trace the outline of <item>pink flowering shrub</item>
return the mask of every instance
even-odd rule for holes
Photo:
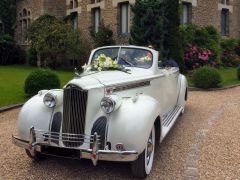
[[[214,67],[215,67],[219,64],[214,60],[214,57],[212,52],[210,49],[202,48],[201,48],[196,45],[192,44],[188,44],[185,48],[184,55],[184,59],[186,68],[189,70],[195,69],[203,66],[208,65]]]
[[[233,39],[223,39],[221,42],[221,50],[222,48],[221,59],[222,65],[228,67],[236,67],[240,65],[240,42],[237,41],[239,40]]]

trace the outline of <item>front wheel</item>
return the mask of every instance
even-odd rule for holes
[[[38,152],[35,152],[34,155],[27,149],[25,149],[27,156],[36,161],[40,161],[45,159],[46,157],[46,156]]]
[[[140,178],[144,178],[149,174],[150,174],[153,164],[154,157],[155,141],[155,127],[153,126],[152,130],[148,139],[145,150],[141,153],[136,161],[132,162],[132,174],[136,177]]]

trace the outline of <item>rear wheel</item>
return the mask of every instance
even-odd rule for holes
[[[25,149],[26,153],[28,156],[29,157],[34,160],[39,161],[43,160],[47,157],[46,156],[38,152],[36,152],[33,154],[27,149]]]
[[[153,164],[154,157],[155,141],[155,127],[153,126],[152,130],[148,139],[145,150],[141,153],[136,161],[132,162],[132,174],[136,177],[140,178],[144,178],[149,174],[150,174]]]

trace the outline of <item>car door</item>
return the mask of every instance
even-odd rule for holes
[[[177,103],[179,87],[179,80],[178,82],[179,76],[180,75],[179,68],[177,67],[172,67],[168,69],[169,73],[169,77],[170,93],[171,98],[168,99],[171,101],[171,106],[173,109]]]
[[[157,74],[162,75],[162,76],[151,81],[151,83],[152,95],[158,100],[161,105],[161,113],[164,114],[165,114],[171,111],[175,106],[177,102],[178,94],[178,83],[179,69],[177,68],[172,68],[168,69],[159,69]]]
[[[172,103],[170,99],[171,99],[171,77],[169,73],[163,69],[158,69],[157,75],[158,73],[159,77],[157,78],[152,80],[151,83],[151,95],[160,103],[161,109],[161,114],[163,115],[170,111],[172,106],[171,105]]]

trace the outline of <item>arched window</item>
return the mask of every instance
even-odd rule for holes
[[[73,7],[73,0],[71,0],[70,3],[70,9],[74,8]]]
[[[77,8],[78,6],[78,0],[74,0],[74,8]]]
[[[28,43],[28,41],[26,37],[26,33],[28,28],[30,25],[31,21],[30,17],[31,15],[31,11],[25,8],[23,8],[23,9],[19,14],[19,38],[18,38],[21,44],[22,43]]]
[[[27,10],[25,9],[23,9],[23,15],[24,17],[27,16]]]

